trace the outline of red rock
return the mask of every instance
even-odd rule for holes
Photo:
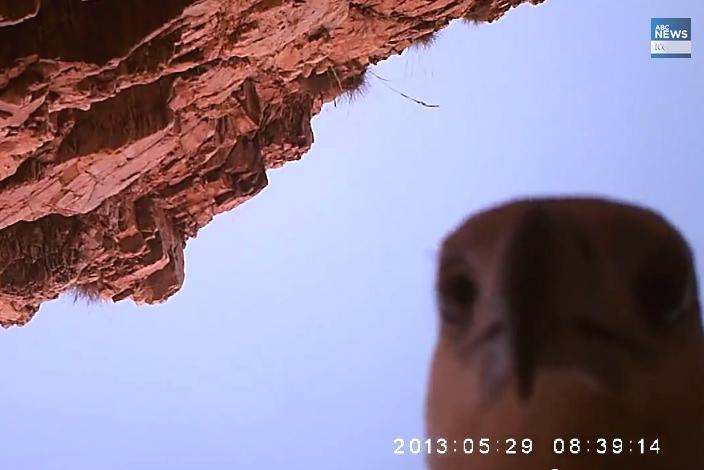
[[[26,324],[42,303],[69,288],[79,288],[115,300],[131,297],[137,303],[162,302],[179,289],[184,279],[183,254],[185,242],[218,213],[232,209],[257,193],[267,185],[266,170],[300,158],[314,141],[309,121],[325,103],[356,85],[367,66],[403,50],[418,39],[460,17],[492,22],[525,0],[367,0],[356,2],[327,0],[287,1],[172,0],[161,2],[130,0],[0,0],[0,324],[4,326]]]

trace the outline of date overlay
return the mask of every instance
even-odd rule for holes
[[[393,440],[393,454],[398,455],[443,455],[447,454],[484,455],[530,455],[537,450],[533,438],[517,438],[513,437],[496,439],[485,437],[468,437],[462,440],[441,438],[414,438],[406,439],[398,437]],[[586,454],[609,455],[635,454],[640,455],[652,454],[657,456],[661,451],[659,438],[649,439],[643,438],[629,439],[620,437],[568,438],[559,438],[552,439],[552,447],[551,452],[555,455],[582,455]]]

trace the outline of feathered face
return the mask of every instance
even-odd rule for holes
[[[702,331],[692,258],[689,248],[677,231],[658,215],[643,209],[596,199],[538,199],[511,203],[472,217],[445,240],[440,257],[436,288],[441,326],[430,380],[427,408],[428,436],[471,436],[481,430],[526,430],[538,414],[556,431],[567,418],[551,417],[579,404],[601,408],[592,415],[621,413],[620,420],[639,413],[651,402],[673,396],[650,385],[664,380],[675,386],[689,386],[685,365],[702,363],[691,356],[702,350]],[[554,408],[536,410],[538,403]],[[598,427],[594,417],[589,426]],[[573,422],[569,429],[580,430]]]

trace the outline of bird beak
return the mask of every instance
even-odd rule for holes
[[[575,291],[581,283],[579,278],[588,275],[573,254],[575,232],[566,229],[545,210],[538,206],[524,214],[506,245],[504,268],[500,289],[500,313],[508,325],[508,341],[519,398],[526,400],[532,395],[539,366],[548,361],[544,352],[557,333],[566,316],[564,310],[578,306],[572,305],[581,298],[580,292]]]

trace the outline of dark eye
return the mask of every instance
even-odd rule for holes
[[[456,273],[445,277],[439,284],[438,289],[439,305],[440,313],[444,321],[453,324],[465,324],[471,319],[472,313],[472,307],[478,295],[478,288],[474,280],[464,273]]]
[[[687,296],[690,288],[691,278],[691,261],[687,251],[677,244],[669,243],[646,259],[637,277],[635,290],[643,312],[650,322],[659,325],[667,325],[681,317],[687,310],[688,305]]]

